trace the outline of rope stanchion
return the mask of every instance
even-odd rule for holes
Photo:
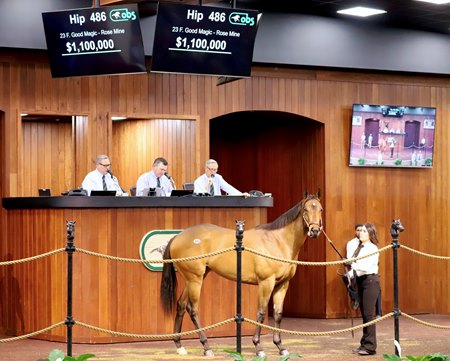
[[[61,326],[65,324],[65,321],[62,321],[58,323],[45,328],[31,333],[15,337],[0,339],[0,343],[3,343],[16,341],[21,340],[35,336],[44,333]]]
[[[242,293],[242,251],[244,250],[243,243],[243,235],[245,223],[244,221],[236,221],[236,242],[235,246],[236,254],[236,294],[237,299],[236,302],[236,315],[235,319],[236,323],[236,352],[240,353],[241,351],[242,331],[241,333],[243,319],[241,311]]]
[[[49,252],[34,256],[17,260],[0,262],[0,266],[12,265],[17,264],[28,262],[43,258],[57,254],[65,251],[65,248],[61,248]]]
[[[275,332],[279,332],[292,335],[307,336],[325,336],[337,334],[342,333],[351,332],[377,323],[385,320],[395,315],[393,311],[381,317],[375,319],[369,322],[356,326],[348,328],[337,330],[317,332],[294,331],[283,329],[281,329],[259,323],[256,321],[250,319],[244,318],[244,321],[256,326]]]
[[[72,357],[72,328],[74,324],[74,321],[72,317],[72,308],[73,294],[72,290],[73,282],[73,254],[76,250],[74,245],[75,231],[75,221],[66,221],[66,236],[67,240],[66,249],[68,261],[67,264],[67,313],[65,323],[67,327],[67,355]]]

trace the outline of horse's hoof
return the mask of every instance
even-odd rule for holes
[[[177,354],[182,355],[187,355],[188,353],[184,347],[181,347],[177,349]]]
[[[204,352],[204,356],[214,356],[214,354],[212,350],[205,350]]]
[[[284,349],[285,350],[282,350],[278,353],[283,356],[289,355],[289,354],[288,350]]]
[[[257,356],[260,357],[266,357],[266,353],[263,351],[259,351],[258,353],[257,351]]]

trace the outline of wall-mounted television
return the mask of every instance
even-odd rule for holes
[[[388,105],[353,104],[351,124],[351,137],[349,165],[357,167],[386,167],[409,168],[431,168],[433,164],[436,114],[436,108],[429,107]]]
[[[125,4],[117,6],[105,6],[94,8],[88,8],[42,13],[43,21],[52,77],[64,77],[146,72],[145,57],[137,6],[136,4]]]
[[[151,72],[186,73],[235,77],[249,77],[251,73],[251,67],[255,40],[259,16],[257,11],[206,6],[189,5],[159,2],[152,55]]]

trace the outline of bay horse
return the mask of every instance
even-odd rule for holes
[[[271,223],[260,225],[245,232],[243,240],[244,247],[253,249],[262,253],[288,260],[297,260],[299,252],[307,237],[317,238],[322,230],[322,206],[317,195],[309,195],[305,194],[305,198]],[[258,285],[257,322],[263,323],[270,296],[273,295],[274,317],[275,327],[279,328],[282,320],[283,304],[290,280],[295,274],[297,265],[273,260],[243,250],[242,255],[242,283]],[[174,324],[174,333],[180,333],[184,314],[188,312],[193,323],[197,329],[201,328],[198,315],[199,300],[203,280],[210,271],[231,280],[236,280],[236,252],[228,252],[217,255],[190,261],[176,262],[176,269],[185,281],[185,287],[176,303],[176,314]],[[236,241],[235,230],[225,228],[210,224],[201,224],[188,228],[170,240],[164,252],[163,259],[174,259],[207,254],[234,246]],[[162,304],[166,313],[174,310],[176,297],[176,275],[173,263],[164,263],[160,291]],[[258,356],[265,356],[260,340],[261,327],[257,325],[252,339]],[[290,354],[282,343],[280,332],[274,332],[273,341],[282,356]],[[203,345],[205,357],[213,355],[204,332],[199,332],[200,341]],[[179,336],[174,338],[178,354],[187,354]]]

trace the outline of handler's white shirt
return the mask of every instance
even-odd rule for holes
[[[362,259],[356,261],[351,264],[351,268],[356,271],[357,276],[361,276],[371,274],[378,274],[379,253],[376,253],[375,255]],[[379,247],[369,241],[363,243],[363,245],[357,257],[366,255],[377,251]],[[355,251],[358,246],[359,242],[354,242],[353,243],[354,239],[347,244],[347,258],[352,258]]]

